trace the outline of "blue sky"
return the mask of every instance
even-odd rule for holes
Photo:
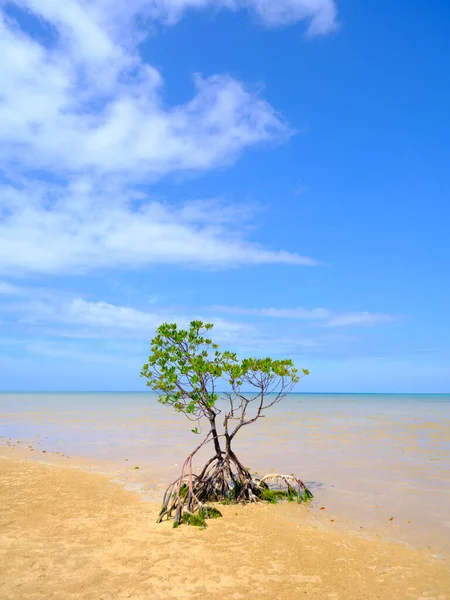
[[[450,7],[441,1],[265,0],[131,0],[124,4],[106,0],[18,0],[0,5],[0,389],[145,390],[138,371],[148,355],[148,344],[158,323],[202,318],[215,323],[217,341],[241,354],[286,356],[312,371],[298,391],[331,392],[450,392],[450,243],[449,105]]]

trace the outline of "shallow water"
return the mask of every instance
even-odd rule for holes
[[[292,394],[267,412],[267,417],[242,430],[236,440],[235,449],[246,465],[261,473],[273,471],[294,473],[310,485],[315,495],[315,509],[325,508],[333,519],[419,545],[429,545],[438,552],[450,553],[450,395],[314,395]],[[88,460],[95,468],[113,473],[115,478],[157,499],[166,485],[177,477],[181,463],[200,438],[191,433],[192,424],[182,415],[174,414],[169,407],[161,406],[153,394],[40,394],[2,393],[0,397],[0,435],[17,447],[24,447],[23,440],[33,440],[34,457],[41,459],[55,452]],[[206,455],[207,451],[199,457],[198,466]]]

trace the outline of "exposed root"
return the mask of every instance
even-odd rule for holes
[[[173,526],[177,527],[182,523],[206,528],[206,518],[218,518],[222,516],[219,510],[209,504],[215,502],[221,502],[225,504],[240,503],[244,504],[261,501],[276,502],[283,500],[302,502],[312,498],[312,494],[301,480],[296,478],[292,475],[274,474],[267,475],[260,479],[254,477],[240,462],[231,450],[226,458],[222,452],[209,460],[199,475],[192,473],[192,460],[199,447],[184,462],[179,478],[169,486],[165,493],[158,521],[174,518]]]
[[[278,501],[280,499],[286,499],[290,501],[297,500],[299,503],[307,501],[313,498],[313,494],[311,492],[302,481],[293,475],[277,474],[268,474],[261,478],[259,482],[266,500],[270,502]]]

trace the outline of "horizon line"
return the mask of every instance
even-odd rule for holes
[[[143,390],[138,391],[134,390],[61,390],[52,390],[39,389],[35,390],[0,390],[0,394],[16,393],[29,394],[56,394],[60,393],[69,394],[85,394],[89,393],[94,394],[156,394],[159,392]],[[450,392],[362,392],[289,392],[285,395],[418,395],[431,395],[435,396],[442,395],[450,395]],[[216,393],[220,394],[225,393],[224,391],[219,391]],[[242,393],[250,393],[245,391]]]

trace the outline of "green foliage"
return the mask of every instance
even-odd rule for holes
[[[185,524],[194,526],[202,528],[206,528],[206,524],[204,515],[190,513],[188,512],[184,512],[182,518],[182,523]]]
[[[288,359],[284,360],[274,360],[269,357],[265,358],[247,358],[243,360],[241,364],[232,365],[229,370],[230,381],[241,387],[245,380],[250,383],[255,383],[255,377],[261,382],[268,379],[283,378],[287,379],[292,383],[297,383],[300,378],[292,360]],[[304,375],[309,374],[305,369],[302,371]]]
[[[262,500],[270,503],[275,504],[283,500],[290,502],[294,502],[295,501],[299,503],[306,502],[313,497],[312,493],[306,488],[300,494],[293,486],[288,486],[288,489],[286,490],[271,489],[266,486],[263,486],[261,491],[260,498]]]
[[[313,495],[309,489],[305,487],[303,493],[303,497],[305,501],[307,501],[313,498]]]
[[[184,498],[187,494],[189,488],[187,484],[185,483],[181,486],[179,494],[181,498]]]
[[[205,506],[199,510],[199,514],[205,519],[215,519],[220,518],[222,517],[222,513],[216,508],[212,506]]]
[[[182,516],[181,522],[184,524],[195,526],[203,529],[207,527],[206,520],[209,519],[216,519],[222,517],[222,515],[220,511],[214,507],[210,506],[204,506],[199,509],[198,513],[193,513],[185,511]]]
[[[233,364],[237,364],[237,357],[233,352],[219,352],[219,346],[205,335],[214,327],[199,321],[192,321],[188,330],[179,329],[176,324],[163,324],[157,330],[157,334],[151,342],[151,353],[147,363],[142,367],[141,375],[147,379],[147,386],[158,393],[160,402],[174,407],[176,411],[184,413],[194,419],[216,413],[214,408],[219,396],[215,391],[216,383]],[[197,426],[192,432],[199,433]]]
[[[270,503],[276,504],[278,501],[280,492],[277,492],[273,490],[266,488],[268,489],[263,489],[261,493],[261,499]]]
[[[262,409],[265,396],[275,392],[283,396],[298,382],[301,377],[309,373],[305,368],[299,373],[292,360],[274,360],[270,358],[246,358],[240,362],[234,352],[220,351],[218,346],[208,336],[214,325],[200,321],[192,321],[187,329],[178,328],[177,324],[164,323],[157,330],[156,335],[151,342],[151,353],[147,362],[141,370],[141,375],[147,379],[147,385],[159,395],[159,403],[170,405],[178,412],[182,412],[193,421],[198,421],[205,416],[211,421],[219,413],[216,404],[219,397],[216,390],[226,388],[231,389],[234,396],[242,398],[241,388],[254,387],[257,393],[251,400],[260,399]],[[201,432],[197,425],[191,431],[197,434]]]

